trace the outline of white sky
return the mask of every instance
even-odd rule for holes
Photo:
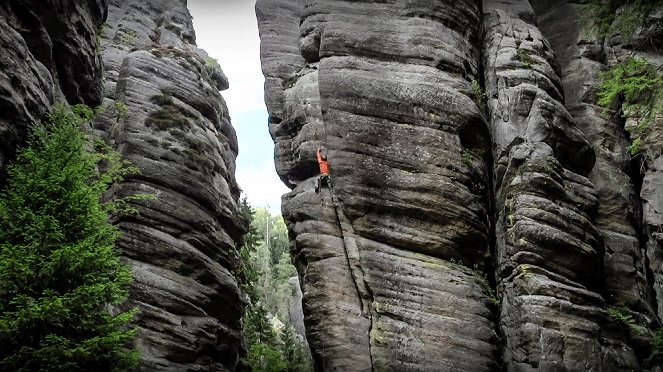
[[[263,88],[264,80],[261,70],[259,55],[259,39],[256,19],[254,10],[255,0],[188,0],[188,7],[191,13],[196,34],[197,45],[206,50],[211,57],[216,58],[230,82],[230,89],[222,92],[228,106],[233,125],[237,131],[239,144],[239,153],[236,176],[239,184],[253,207],[269,207],[273,213],[280,214],[281,195],[289,191],[280,181],[274,169],[273,152],[273,143],[269,135],[267,124],[268,116],[264,103]]]

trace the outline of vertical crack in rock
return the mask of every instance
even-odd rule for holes
[[[110,108],[96,121],[96,127],[125,157],[139,168],[142,173],[127,178],[114,192],[118,196],[139,193],[153,194],[156,199],[132,202],[139,214],[135,216],[123,216],[118,222],[123,234],[117,243],[133,270],[134,279],[127,306],[138,307],[136,345],[141,353],[141,369],[152,371],[233,371],[242,351],[241,319],[246,299],[233,275],[239,264],[237,245],[247,227],[238,210],[239,188],[234,177],[237,141],[224,100],[218,91],[228,89],[228,81],[216,62],[196,46],[192,22],[184,0],[110,0],[107,24],[101,31],[101,49],[106,72],[103,103]]]
[[[486,156],[490,143],[486,122],[472,96],[471,82],[479,77],[478,1],[385,3],[342,1],[289,1],[259,0],[256,7],[261,38],[261,54],[270,127],[275,144],[276,169],[284,183],[294,190],[283,197],[283,213],[292,239],[291,251],[301,279],[307,336],[318,369],[351,371],[378,370],[440,370],[491,371],[497,369],[497,340],[492,300],[477,272],[483,272],[489,255],[488,178]],[[321,145],[328,147],[335,197],[342,201],[342,215],[338,215],[326,189],[317,195],[312,189],[317,170],[315,151]],[[368,320],[362,303],[357,304],[357,291],[363,292],[374,312]],[[347,245],[349,234],[357,249]]]
[[[369,320],[369,327],[367,331],[367,336],[372,336],[377,315],[373,306],[373,294],[366,280],[360,257],[360,253],[354,237],[354,230],[351,223],[347,218],[343,210],[342,202],[334,196],[333,187],[331,184],[329,190],[330,196],[333,204],[338,225],[343,243],[343,248],[347,262],[349,272],[352,278],[361,310],[363,316]],[[372,372],[374,368],[373,359],[370,340],[368,346],[368,355],[370,359],[370,366]]]
[[[501,1],[484,1],[484,48],[485,74],[494,151],[496,209],[499,213],[496,226],[498,287],[503,296],[500,324],[505,338],[503,348],[505,368],[510,369],[631,370],[640,368],[634,353],[623,341],[619,332],[602,326],[611,323],[605,308],[605,301],[598,293],[602,288],[603,247],[599,232],[594,224],[598,206],[596,189],[587,177],[595,163],[593,150],[563,105],[562,84],[554,53],[546,40],[536,26],[536,17],[529,2],[523,0]]]

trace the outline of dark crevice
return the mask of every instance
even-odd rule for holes
[[[645,272],[647,283],[648,294],[647,298],[654,312],[659,324],[661,324],[661,319],[658,319],[658,303],[654,288],[655,282],[655,276],[652,270],[647,249],[647,245],[649,238],[644,221],[641,194],[646,168],[646,161],[642,155],[631,157],[628,168],[623,171],[628,175],[634,187],[634,199],[633,203],[635,210],[632,216],[635,220],[631,222],[635,228],[640,249],[645,261]],[[629,143],[632,143],[630,133],[624,129],[625,120],[620,119],[620,127]]]
[[[477,79],[484,95],[483,99],[485,100],[483,107],[479,106],[485,121],[484,125],[485,129],[484,139],[485,143],[480,143],[485,152],[484,158],[487,177],[487,202],[488,235],[489,252],[490,256],[486,258],[485,267],[485,272],[490,285],[499,303],[495,303],[490,309],[494,318],[493,328],[502,346],[495,348],[494,358],[497,365],[496,371],[506,371],[506,365],[503,359],[503,348],[507,343],[503,341],[505,337],[500,328],[501,308],[503,294],[498,292],[498,288],[497,235],[496,230],[499,211],[496,206],[496,185],[494,163],[495,159],[492,149],[493,140],[490,128],[490,115],[489,102],[492,97],[487,97],[485,86],[485,70],[484,59],[490,57],[484,55],[486,52],[484,48],[484,19],[483,2],[479,2],[479,27],[478,44],[479,62],[478,66]]]

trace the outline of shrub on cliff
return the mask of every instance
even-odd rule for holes
[[[663,0],[583,0],[586,10],[586,19],[592,22],[593,28],[599,36],[608,37],[619,34],[625,39],[629,39],[639,30],[647,29],[647,34],[654,34],[660,32],[663,27],[659,19],[650,17],[663,9]]]
[[[36,127],[29,136],[27,147],[19,151],[16,162],[8,168],[8,185],[0,195],[0,371],[124,371],[133,369],[137,362],[137,353],[125,348],[135,332],[127,327],[135,312],[110,311],[109,305],[119,305],[126,298],[131,277],[130,268],[120,262],[114,243],[119,233],[109,222],[108,213],[122,207],[117,203],[101,203],[100,196],[132,170],[119,154],[89,139],[82,127],[89,120],[90,110],[83,110],[83,116],[59,108],[48,117],[46,124]]]
[[[646,132],[655,118],[663,113],[663,73],[659,72],[659,67],[655,66],[643,58],[630,57],[625,61],[615,65],[601,75],[601,82],[598,93],[599,99],[597,103],[605,107],[614,107],[621,104],[621,113],[624,118],[633,118],[637,121],[637,125],[632,131],[631,136],[633,141],[628,151],[634,156],[640,151],[641,135]]]

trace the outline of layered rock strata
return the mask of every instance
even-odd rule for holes
[[[633,154],[632,169],[633,177],[638,185],[641,216],[640,223],[642,235],[641,240],[645,246],[653,279],[653,284],[658,310],[659,321],[663,316],[663,161],[663,114],[659,113],[650,122],[633,114],[623,122],[623,127],[630,140],[629,151]],[[663,30],[659,27],[637,29],[636,35],[626,42],[619,34],[605,41],[606,64],[610,66],[625,62],[630,58],[636,58],[643,59],[652,64],[659,74],[663,63],[663,55],[660,44],[663,39]],[[651,15],[656,23],[660,24],[660,13]],[[614,110],[627,110],[626,104],[621,104]]]
[[[266,100],[270,113],[270,130],[276,143],[277,172],[295,190],[284,197],[283,212],[293,237],[292,253],[301,278],[307,336],[318,369],[352,371],[375,370],[496,370],[498,363],[493,301],[483,274],[489,254],[487,135],[485,119],[472,99],[470,79],[478,77],[478,29],[480,12],[476,2],[463,1],[452,4],[419,2],[390,4],[341,1],[288,2],[268,0],[259,1],[256,8],[262,37],[263,70],[266,77]],[[317,194],[312,189],[317,170],[315,151],[319,145],[328,148],[333,184]]]
[[[602,288],[604,247],[594,221],[599,202],[595,188],[587,176],[593,168],[595,159],[593,150],[563,105],[562,85],[552,48],[535,25],[536,18],[528,1],[484,1],[484,38],[485,74],[495,161],[496,243],[499,288],[502,298],[500,327],[504,335],[504,362],[508,370],[522,370],[560,368],[564,370],[630,370],[639,368],[634,352],[618,337],[602,326],[610,322],[604,299],[599,294]]]
[[[238,214],[239,189],[234,177],[237,142],[224,101],[219,92],[229,85],[217,63],[196,47],[191,19],[184,1],[139,1],[111,0],[109,6],[108,20],[101,33],[101,51],[105,66],[104,105],[108,108],[95,126],[125,157],[140,169],[140,174],[131,176],[115,190],[116,197],[137,193],[153,194],[154,199],[131,202],[138,214],[121,217],[118,223],[123,233],[118,245],[132,267],[135,281],[131,289],[128,306],[139,308],[137,323],[140,328],[135,342],[141,354],[141,371],[217,371],[234,370],[242,345],[241,318],[245,300],[232,273],[238,266],[237,245],[246,228],[246,223]]]
[[[657,188],[653,180],[639,194],[628,168],[627,141],[618,122],[595,106],[598,73],[606,64],[601,44],[583,37],[581,25],[571,22],[577,5],[543,0],[533,2],[537,14],[527,0],[387,3],[337,1],[259,0],[256,7],[262,41],[261,53],[277,173],[293,191],[283,197],[283,211],[292,237],[292,252],[301,280],[307,334],[318,370],[468,371],[493,370],[636,371],[647,354],[651,331],[659,325],[640,232],[640,199],[644,200],[644,221],[652,266],[656,271]],[[333,183],[316,195],[312,184],[317,172],[315,149],[327,147]],[[620,316],[632,317],[634,325],[618,321]]]
[[[97,53],[96,33],[106,16],[106,0],[90,0],[77,2],[53,0],[11,0],[0,3],[0,179],[4,177],[4,168],[14,156],[16,150],[23,142],[29,127],[42,119],[54,103],[85,104],[96,107],[101,101],[102,65]]]
[[[565,2],[540,1],[535,3],[541,29],[548,39],[558,58],[561,68],[566,95],[565,105],[580,129],[586,134],[597,154],[596,164],[588,176],[596,186],[599,204],[595,223],[605,245],[604,268],[606,299],[610,304],[630,311],[639,327],[660,328],[660,321],[656,314],[656,302],[647,274],[650,270],[643,241],[642,201],[653,198],[640,199],[638,187],[641,183],[639,157],[631,157],[628,152],[629,140],[619,113],[596,105],[601,72],[607,70],[609,64],[616,62],[608,56],[616,54],[612,45],[603,43],[587,29],[587,25],[580,22],[582,9],[576,4]],[[630,335],[635,350],[645,354],[647,349],[646,343],[651,336],[647,331],[634,332],[631,328]],[[652,133],[660,133],[660,129],[653,128]],[[660,186],[654,194],[662,192]],[[656,239],[649,239],[648,244]]]

